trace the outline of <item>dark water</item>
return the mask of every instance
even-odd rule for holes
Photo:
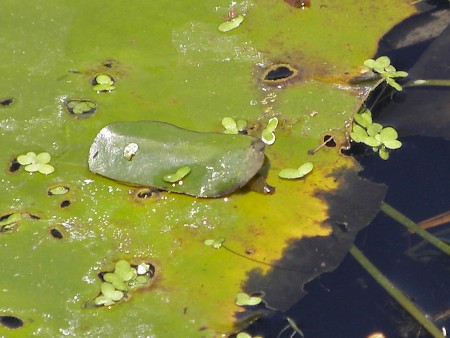
[[[277,313],[270,317],[257,321],[248,332],[265,337],[301,337],[288,326],[287,316],[292,318],[307,338],[353,338],[366,337],[375,332],[381,332],[387,337],[429,337],[428,333],[395,302],[349,254],[335,272],[325,274],[304,286],[308,294],[285,314]],[[405,292],[418,307],[431,318],[444,317],[435,322],[439,328],[445,327],[450,332],[450,257],[422,241],[420,237],[408,233],[405,227],[380,212],[370,225],[358,234],[355,244],[395,285]],[[364,168],[360,175],[376,182],[386,184],[389,188],[385,201],[411,219],[417,222],[450,210],[450,142],[441,138],[419,136],[403,137],[399,136],[403,144],[401,149],[393,151],[388,161],[383,161],[370,149],[356,149],[354,155]],[[389,55],[398,69],[409,70],[434,40],[419,41],[414,45],[395,50],[395,45],[405,33],[404,25],[395,32],[391,32],[380,45],[379,55]],[[450,225],[446,224],[430,230],[441,239],[450,243]],[[423,15],[415,20],[406,24],[413,28],[425,22],[430,22],[430,15]],[[389,109],[389,102],[384,101],[373,109],[374,116]],[[437,2],[448,9],[448,2]],[[431,63],[430,67],[443,66]],[[450,90],[447,95],[450,104]],[[450,109],[445,114],[450,117]]]
[[[426,333],[363,269],[349,254],[339,268],[333,272],[323,275],[314,281],[306,285],[307,295],[286,314],[294,319],[306,337],[320,338],[324,337],[365,337],[374,332],[383,332],[386,337],[427,337]],[[384,183],[390,186],[385,201],[417,222],[450,209],[450,142],[441,139],[421,137],[411,137],[403,140],[404,146],[393,154],[388,161],[383,161],[374,153],[361,154],[358,156],[365,169],[362,175],[375,181]],[[381,212],[369,226],[358,234],[356,245],[386,276],[411,297],[424,312],[432,317],[450,309],[450,257],[427,245],[413,253],[407,251],[422,241],[419,237],[407,233],[404,227]],[[277,337],[279,333],[287,324],[284,314],[277,314],[256,324],[254,333],[267,337]],[[431,231],[438,234],[447,229],[447,233],[439,234],[440,238],[450,241],[450,229],[447,224]],[[445,326],[450,330],[450,317],[440,322],[438,327]],[[288,329],[279,337],[291,337],[293,329]]]

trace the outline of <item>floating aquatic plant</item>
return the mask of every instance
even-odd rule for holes
[[[67,107],[69,111],[70,112],[76,115],[84,114],[89,113],[96,109],[96,105],[94,102],[87,100],[71,100],[67,102]]]
[[[242,22],[243,22],[244,18],[242,15],[237,15],[237,16],[221,23],[218,28],[219,31],[223,32],[227,32],[236,28],[239,27]]]
[[[116,289],[113,284],[106,282],[105,282],[101,284],[101,295],[97,297],[94,301],[96,305],[100,305],[109,306],[114,304],[119,301],[124,297],[124,293],[122,291],[116,290]]]
[[[51,155],[46,152],[39,153],[37,156],[35,152],[29,152],[25,155],[21,155],[17,157],[18,163],[25,166],[25,170],[30,173],[37,172],[47,175],[54,172],[54,167],[47,163],[49,163],[51,159]]]
[[[68,193],[70,190],[70,188],[66,186],[55,186],[51,188],[47,191],[47,193],[49,196],[56,195],[62,195]]]
[[[295,179],[302,178],[313,170],[313,165],[311,162],[307,162],[303,164],[298,168],[296,169],[291,168],[287,168],[280,171],[278,175],[280,178],[287,179]]]
[[[225,240],[224,238],[219,238],[217,239],[209,239],[204,241],[204,244],[213,248],[218,249],[221,247],[222,247],[223,243]]]
[[[251,296],[245,293],[238,293],[236,296],[236,304],[240,306],[254,306],[259,304],[262,302],[262,298],[260,297],[255,296]]]
[[[236,338],[263,338],[260,336],[252,336],[249,334],[245,332],[239,332],[236,336]]]
[[[185,177],[189,174],[191,170],[190,167],[186,166],[182,166],[184,167],[179,168],[176,172],[172,174],[168,174],[162,177],[165,182],[171,183],[175,183],[179,181]]]
[[[268,145],[272,145],[275,141],[275,135],[274,133],[278,125],[278,120],[275,116],[269,120],[269,121],[266,127],[262,132],[262,136],[261,138],[264,143]]]
[[[114,82],[114,80],[109,75],[101,74],[95,77],[93,88],[94,91],[101,92],[111,91],[115,89]]]
[[[368,108],[359,114],[355,114],[351,133],[350,134],[352,140],[357,143],[363,143],[373,148],[373,151],[378,152],[380,157],[386,161],[389,157],[390,150],[401,148],[402,144],[398,139],[398,133],[393,127],[383,127],[381,124],[373,123],[371,113]]]
[[[240,119],[236,121],[233,118],[229,117],[224,117],[222,120],[222,124],[225,129],[224,133],[229,134],[236,134],[241,133],[245,131],[247,127],[247,121]]]
[[[130,265],[130,263],[125,260],[121,260],[116,263],[114,272],[108,272],[103,275],[103,282],[101,286],[101,293],[94,301],[95,305],[102,306],[100,305],[108,306],[112,305],[121,300],[129,290],[137,286],[148,283],[151,277],[150,266],[149,264],[141,263],[136,268]]]
[[[381,56],[375,60],[373,59],[368,59],[364,61],[364,65],[372,71],[380,74],[388,84],[397,90],[401,92],[402,88],[393,78],[400,78],[408,76],[408,73],[404,71],[397,71],[395,67],[391,65],[391,61],[389,57],[385,56]]]

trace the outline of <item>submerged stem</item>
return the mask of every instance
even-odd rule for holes
[[[408,297],[389,280],[373,265],[355,245],[353,245],[350,250],[351,254],[373,278],[414,318],[434,337],[444,337],[440,330],[436,327],[434,323],[428,319],[420,309],[410,301]]]
[[[383,202],[380,209],[386,214],[401,224],[407,227],[411,231],[415,233],[421,237],[425,240],[432,244],[445,253],[450,256],[450,246],[420,227],[420,226],[411,220],[388,204]]]
[[[410,81],[404,84],[403,87],[410,87],[429,86],[437,86],[450,87],[450,80],[448,79],[417,79],[419,80]]]

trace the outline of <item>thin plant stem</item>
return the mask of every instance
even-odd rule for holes
[[[423,229],[417,224],[385,202],[383,202],[380,209],[386,214],[401,224],[407,227],[411,232],[415,233],[448,255],[450,255],[450,246],[436,237],[431,234],[427,231]]]
[[[429,86],[437,86],[450,87],[450,80],[446,79],[420,79],[418,80],[410,81],[403,85],[403,87],[410,87]]]
[[[355,245],[353,245],[350,250],[351,254],[372,277],[407,311],[418,322],[435,338],[445,338],[441,331],[437,328],[433,322],[429,320],[419,308],[410,301],[408,297],[389,280],[373,265]]]

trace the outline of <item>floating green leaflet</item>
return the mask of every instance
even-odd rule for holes
[[[236,296],[236,304],[240,306],[252,306],[260,304],[262,302],[262,298],[261,297],[253,296],[249,296],[248,294],[244,293],[238,293]]]
[[[388,84],[400,92],[403,88],[393,79],[399,77],[404,77],[408,76],[408,73],[404,71],[397,71],[395,67],[391,63],[390,58],[386,56],[381,56],[375,60],[373,59],[367,59],[364,63],[364,65],[373,71],[380,74],[385,80]]]
[[[359,143],[363,143],[371,147],[374,152],[378,152],[380,157],[386,161],[389,157],[389,151],[393,149],[399,149],[403,144],[397,140],[398,134],[396,130],[391,127],[384,127],[380,124],[376,123],[372,123],[371,111],[367,109],[360,114],[355,114],[353,126],[350,135],[353,141]]]
[[[244,18],[242,15],[238,15],[237,17],[230,20],[224,22],[219,25],[218,30],[222,32],[227,32],[236,28],[243,22]]]
[[[208,246],[210,246],[216,249],[220,249],[218,248],[222,247],[223,243],[226,240],[222,237],[215,240],[213,239],[208,239],[204,241],[204,244]]]
[[[261,139],[264,143],[268,145],[272,145],[275,141],[275,135],[274,133],[278,125],[278,119],[275,117],[270,119],[265,129],[263,130]]]
[[[175,183],[181,180],[189,174],[191,170],[190,167],[186,166],[182,166],[184,167],[179,168],[176,172],[172,174],[168,174],[164,176],[163,177],[164,182]]]
[[[311,162],[307,162],[303,164],[302,164],[298,169],[288,168],[281,170],[278,175],[280,178],[289,179],[297,179],[303,177],[309,173],[313,170],[313,165]]]
[[[51,159],[51,155],[46,152],[40,153],[37,155],[33,152],[29,152],[25,155],[18,156],[17,160],[21,165],[25,165],[25,170],[32,173],[37,171],[45,175],[47,175],[54,172],[54,167],[48,164]]]

